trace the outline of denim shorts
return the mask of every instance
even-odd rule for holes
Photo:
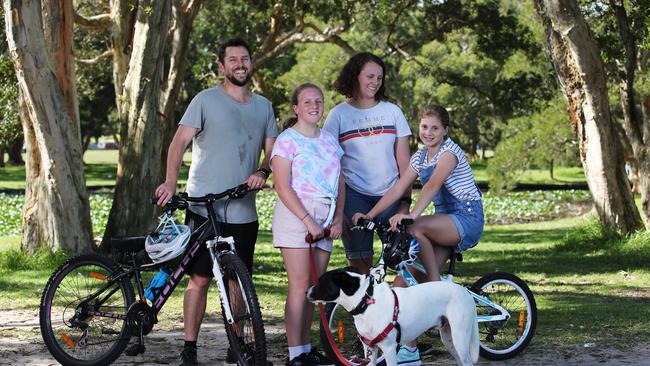
[[[435,214],[447,214],[453,221],[458,231],[460,238],[460,242],[456,248],[456,252],[461,252],[477,245],[480,238],[483,232],[484,226],[484,216],[482,200],[473,200],[471,201],[459,201],[455,203],[436,206]]]
[[[356,259],[369,258],[373,256],[373,233],[363,230],[351,230],[347,229],[342,238],[346,253],[347,258],[352,260]],[[351,226],[351,219],[355,213],[367,214],[383,196],[372,196],[361,193],[353,189],[346,185],[346,191],[344,213],[347,220],[350,225],[345,226]],[[387,222],[389,218],[393,216],[399,208],[400,202],[397,201],[377,216],[375,219],[380,222]]]

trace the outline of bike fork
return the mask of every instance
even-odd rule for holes
[[[213,240],[205,241],[212,260],[213,266],[212,270],[217,286],[220,298],[223,305],[224,315],[228,323],[229,324],[233,324],[234,320],[228,300],[225,285],[223,278],[223,273],[219,261],[215,252],[215,248],[218,243],[228,243],[233,253],[234,253],[234,241],[233,237],[221,237],[219,236]]]

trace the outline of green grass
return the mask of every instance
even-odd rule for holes
[[[115,184],[117,170],[118,150],[87,150],[84,155],[85,170],[86,183],[88,187],[92,187],[111,186]],[[24,189],[25,183],[25,166],[7,166],[0,169],[0,189]],[[191,153],[187,152],[184,156],[184,163],[179,174],[179,184],[183,184],[186,182],[189,166],[191,159]]]
[[[583,183],[587,180],[585,179],[583,167],[579,166],[577,167],[556,167],[554,170],[554,179],[551,180],[550,171],[546,168],[533,167],[526,171],[518,183],[531,184],[552,184],[556,185],[579,183]],[[487,183],[487,164],[486,160],[475,160],[470,163],[476,180],[480,183]]]
[[[650,317],[650,232],[641,232],[624,238],[602,229],[592,217],[584,217],[516,225],[488,226],[479,245],[465,253],[465,259],[457,267],[457,277],[460,282],[470,283],[487,273],[497,270],[515,273],[527,281],[536,297],[539,313],[538,330],[531,347],[539,350],[580,345],[591,342],[609,346],[629,346],[641,339],[648,339],[650,332],[644,320]],[[26,267],[12,267],[6,258],[27,256],[16,251],[18,240],[14,237],[4,237],[0,242],[0,308],[37,308],[41,292],[53,268],[53,262],[62,259],[53,255],[48,261],[46,253],[40,260],[11,259],[12,263],[24,261],[31,263]],[[270,325],[283,322],[283,309],[287,286],[286,274],[279,251],[272,246],[270,232],[262,231],[259,235],[256,250],[254,279],[265,319]],[[177,326],[181,320],[182,290],[186,284],[185,279],[165,307],[160,318],[162,326]],[[336,242],[330,268],[345,266],[344,254],[340,242]],[[210,294],[208,313],[218,318],[218,304],[214,288]]]

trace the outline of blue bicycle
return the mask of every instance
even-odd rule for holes
[[[534,296],[525,282],[515,275],[504,272],[494,272],[482,277],[473,284],[465,287],[475,300],[480,339],[480,356],[492,360],[503,360],[513,358],[527,347],[534,335],[537,322],[537,310]],[[408,286],[417,285],[417,272],[426,273],[425,268],[416,260],[420,245],[405,229],[413,220],[404,220],[393,232],[388,224],[377,224],[371,221],[362,220],[352,229],[375,231],[382,241],[382,253],[378,262],[370,271],[377,282],[383,282],[387,269],[394,271],[403,277]],[[321,323],[321,344],[328,356],[340,365],[345,365],[336,357],[335,346],[351,365],[362,365],[366,360],[363,354],[363,348],[357,336],[352,316],[340,305],[333,303],[326,305],[326,316],[335,344],[331,345]],[[456,262],[462,261],[462,254],[453,252],[450,261],[449,270],[442,280],[453,281]],[[431,328],[423,338],[429,341],[436,336]],[[379,355],[377,362],[383,361],[383,355]]]

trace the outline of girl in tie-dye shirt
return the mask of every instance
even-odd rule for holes
[[[321,90],[313,84],[303,84],[295,90],[292,99],[292,108],[297,116],[285,122],[285,130],[277,137],[271,156],[271,164],[274,174],[274,184],[279,198],[276,203],[272,226],[274,247],[280,248],[288,277],[288,289],[285,310],[285,323],[288,346],[288,366],[332,364],[324,356],[312,349],[309,336],[313,305],[307,301],[305,294],[310,284],[310,273],[309,245],[305,238],[308,233],[315,238],[322,238],[326,227],[330,229],[330,237],[313,242],[313,254],[316,272],[319,276],[326,270],[332,248],[332,239],[338,239],[342,231],[344,187],[340,161],[343,152],[334,135],[317,127],[323,115],[323,95]]]

